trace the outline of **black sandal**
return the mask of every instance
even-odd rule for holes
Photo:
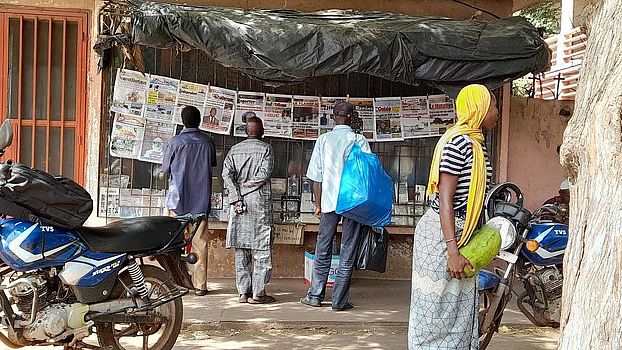
[[[266,304],[275,302],[277,300],[273,297],[268,295],[264,295],[257,298],[248,298],[248,303],[251,304]]]
[[[249,298],[247,294],[241,294],[239,297],[238,302],[241,303],[247,303]]]

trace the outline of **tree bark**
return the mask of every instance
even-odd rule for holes
[[[574,113],[565,132],[561,155],[562,164],[568,169],[572,181],[569,244],[565,254],[562,323],[562,331],[559,349],[622,349],[622,116],[622,7],[619,0],[603,0],[595,11],[576,98]]]

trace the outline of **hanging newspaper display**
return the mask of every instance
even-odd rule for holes
[[[144,116],[148,119],[154,119],[172,122],[175,111],[179,84],[179,80],[167,77],[155,75],[150,75],[147,92],[147,96]]]
[[[351,127],[371,141],[383,141],[438,136],[455,122],[455,102],[445,94],[426,96],[367,98],[296,96],[250,92],[242,92],[154,75],[144,75],[138,71],[118,70],[111,110],[127,115],[142,116],[149,119],[181,124],[181,110],[188,105],[196,106],[202,113],[201,129],[213,133],[227,135],[233,130],[233,136],[245,137],[245,119],[253,114],[262,119],[266,136],[311,140],[331,130],[335,124],[333,110],[336,103],[347,101],[353,104],[355,111]],[[118,136],[112,155],[129,158],[137,157],[135,148],[120,151],[121,140]],[[136,134],[125,138],[127,142],[143,135]],[[400,110],[398,119],[395,110]]]
[[[389,141],[413,138],[438,136],[454,123],[456,117],[454,101],[445,95],[373,98],[298,96],[271,94],[256,92],[241,92],[217,87],[125,70],[118,70],[111,108],[113,119],[110,141],[110,156],[133,159],[162,164],[165,149],[181,123],[181,110],[186,106],[195,106],[201,111],[202,117],[200,128],[211,133],[246,137],[245,124],[248,117],[255,115],[263,120],[266,136],[313,140],[332,129],[335,125],[333,110],[336,103],[348,101],[354,106],[352,128],[371,141]],[[128,188],[129,175],[106,175],[106,182],[100,186],[100,216],[115,217],[129,217],[151,215],[162,215],[165,202],[164,191],[154,193]],[[120,186],[112,184],[111,180],[119,176]],[[223,198],[216,195],[214,199],[214,205]]]
[[[210,86],[206,101],[205,102],[205,110],[200,128],[206,131],[219,134],[230,134],[231,125],[232,125],[235,108],[236,92],[233,90]]]
[[[441,95],[428,95],[428,105],[429,115],[431,119],[430,127],[432,131],[431,135],[439,135],[445,132],[445,130],[453,125],[456,117],[454,100],[448,96],[443,94]]]
[[[189,82],[156,75],[146,75],[132,70],[118,69],[111,111],[115,112],[110,141],[110,154],[115,157],[135,159],[161,164],[166,145],[175,134],[176,124],[181,123],[181,110],[188,105],[197,107],[202,113],[201,129],[212,133],[230,135],[233,128],[233,136],[246,137],[245,126],[246,118],[254,114],[264,121],[265,136],[312,140],[331,130],[335,125],[333,109],[338,102],[349,101],[355,108],[351,127],[371,141],[390,141],[421,137],[431,137],[440,135],[455,122],[455,102],[446,95],[415,96],[407,97],[366,98],[299,96],[260,93],[256,92],[238,92],[228,89]]]
[[[194,106],[203,114],[205,104],[208,93],[209,86],[185,81],[179,81],[179,88],[173,120],[176,124],[182,124],[181,111],[187,106]]]
[[[430,119],[428,112],[428,105],[427,96],[413,96],[411,97],[402,97],[402,109],[401,109],[404,138],[408,139],[411,138],[426,137],[431,135],[430,123],[432,119]]]
[[[237,102],[234,115],[234,129],[233,136],[246,137],[246,132],[245,125],[247,117],[254,115],[261,118],[265,125],[264,114],[264,93],[250,92],[237,92]]]
[[[396,141],[403,140],[401,116],[401,99],[398,97],[389,97],[385,98],[378,98],[374,99],[374,136],[376,141]]]
[[[118,69],[117,72],[114,88],[113,99],[110,109],[113,112],[137,116],[142,116],[145,102],[146,91],[147,87],[148,75],[135,71],[122,69]]]
[[[265,136],[288,138],[292,137],[292,95],[270,94],[265,94],[265,106],[263,123],[265,131]]]
[[[122,114],[116,113],[114,120],[111,134],[110,149],[110,155],[116,157],[125,158],[138,159],[143,138],[144,132],[145,122],[143,118],[139,116]]]
[[[165,149],[171,138],[175,135],[176,125],[173,123],[155,120],[151,120],[147,119],[145,122],[145,127],[143,140],[139,160],[149,162],[162,164]]]
[[[354,131],[360,133],[369,141],[374,141],[374,98],[349,98],[348,102],[352,104],[355,110],[351,126]]]
[[[310,140],[317,139],[319,135],[319,121],[320,99],[319,97],[311,96],[293,96],[293,116],[292,137],[295,139],[306,139]]]
[[[321,97],[320,102],[320,134],[323,134],[332,130],[335,125],[335,122],[333,112],[334,106],[338,103],[347,101],[348,97]]]

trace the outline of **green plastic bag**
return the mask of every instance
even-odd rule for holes
[[[500,251],[501,243],[501,236],[498,228],[496,228],[485,225],[483,227],[475,231],[467,244],[459,249],[460,253],[470,262],[474,269],[472,270],[465,266],[465,272],[468,277],[472,277],[476,275],[479,270],[490,264]]]

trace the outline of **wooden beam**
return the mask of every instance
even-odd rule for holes
[[[501,130],[499,150],[498,183],[509,181],[508,180],[508,165],[509,143],[510,115],[511,93],[511,87],[509,82],[503,85],[503,91],[502,98],[503,100],[501,114]]]

